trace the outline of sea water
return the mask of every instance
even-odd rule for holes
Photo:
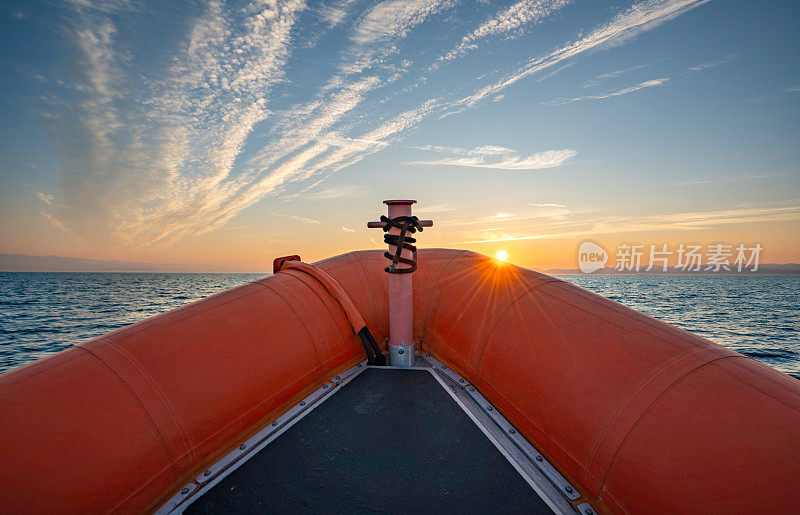
[[[145,318],[262,277],[256,274],[92,273],[0,272],[0,372],[16,367]],[[656,318],[712,340],[800,379],[800,275],[770,276],[766,275],[690,276],[642,275],[617,276],[571,275],[560,278]]]

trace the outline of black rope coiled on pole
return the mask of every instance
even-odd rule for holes
[[[420,224],[419,219],[415,216],[404,216],[396,217],[391,219],[382,215],[380,219],[384,223],[383,230],[386,234],[384,236],[384,242],[389,245],[397,247],[394,255],[386,251],[383,256],[392,261],[389,267],[384,268],[387,273],[400,274],[413,273],[417,268],[417,248],[412,243],[416,243],[416,239],[407,235],[407,233],[414,234],[418,229],[421,233],[423,229]],[[403,249],[408,250],[412,252],[412,259],[405,258],[401,256]],[[400,229],[400,235],[389,234],[388,232],[392,227]],[[400,263],[408,266],[408,268],[397,268]]]

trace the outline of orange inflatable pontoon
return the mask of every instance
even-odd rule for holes
[[[292,257],[279,261],[276,274],[126,327],[0,376],[0,508],[1,512],[284,511],[497,511],[609,513],[787,513],[800,508],[800,382],[754,360],[557,279],[467,251],[406,249],[417,270],[413,274],[413,346],[388,348],[368,341],[386,342],[390,335],[388,259],[379,251],[352,252],[306,266]],[[415,355],[403,368],[375,366],[375,347],[392,361]],[[408,234],[391,241],[405,248]],[[386,237],[399,234],[396,223]]]

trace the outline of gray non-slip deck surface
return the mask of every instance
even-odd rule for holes
[[[272,512],[403,512],[494,513],[498,512],[553,513],[429,372],[421,370],[379,369],[370,368],[354,379],[188,507],[188,513]]]

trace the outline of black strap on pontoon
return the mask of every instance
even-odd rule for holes
[[[407,233],[414,234],[418,229],[421,233],[423,229],[417,216],[404,216],[396,217],[391,219],[382,215],[380,219],[384,223],[383,230],[386,233],[384,237],[384,242],[396,248],[394,256],[387,251],[383,255],[393,262],[384,270],[388,273],[400,274],[413,273],[417,268],[417,248],[412,244],[416,242],[415,238],[406,236]],[[412,252],[412,259],[405,258],[401,256],[403,249],[408,250]],[[400,235],[389,234],[388,232],[392,227],[400,229]],[[407,268],[398,268],[399,263],[410,266]]]
[[[357,333],[361,340],[367,355],[369,365],[384,366],[386,365],[386,357],[380,349],[376,341],[367,327],[366,325]]]

